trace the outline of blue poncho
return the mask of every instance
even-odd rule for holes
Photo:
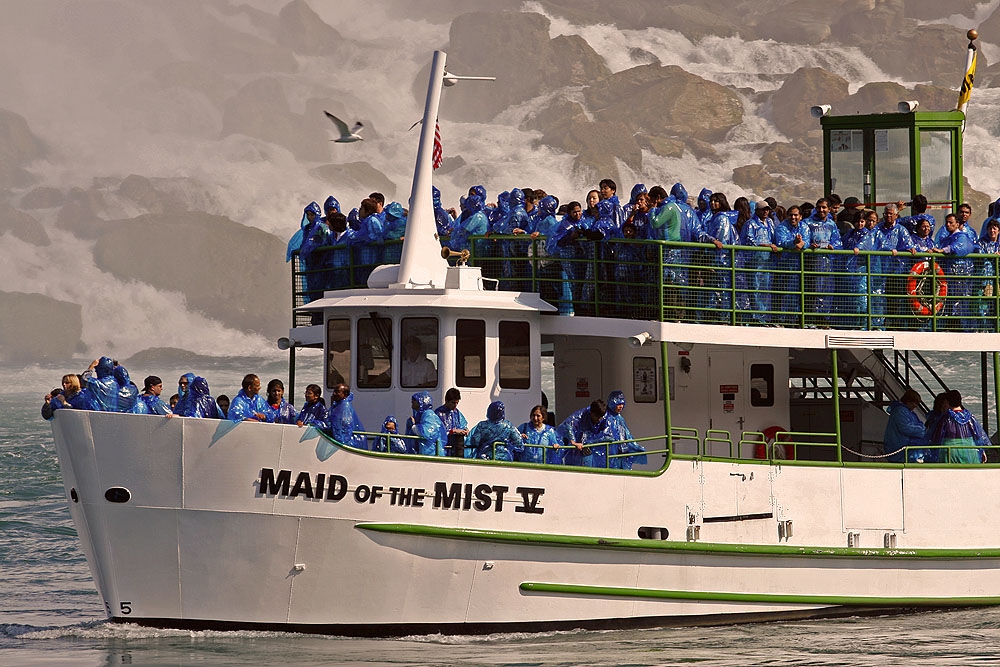
[[[413,410],[412,420],[407,423],[406,435],[416,436],[420,438],[416,443],[416,453],[427,456],[445,456],[444,448],[447,438],[443,423],[433,409],[433,402],[428,392],[419,392],[412,395],[412,400],[417,402],[417,408]]]
[[[487,419],[478,423],[469,435],[469,446],[475,450],[475,458],[485,460],[513,461],[515,455],[524,450],[521,435],[505,417],[505,407],[501,401],[495,401],[488,406],[487,413]]]

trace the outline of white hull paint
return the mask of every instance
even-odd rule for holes
[[[62,410],[52,424],[71,514],[111,619],[186,627],[267,627],[373,635],[428,631],[493,631],[506,628],[607,627],[831,614],[845,610],[997,603],[1000,599],[1000,556],[990,518],[999,515],[992,475],[981,470],[932,468],[874,469],[675,460],[659,475],[622,474],[362,453],[335,446],[314,430],[289,426]],[[318,473],[348,480],[340,500],[290,496],[302,471],[315,485]],[[489,485],[466,508],[434,508],[436,484]],[[427,490],[423,506],[393,504],[391,488]],[[636,540],[640,526],[666,527],[668,540]],[[104,494],[111,488],[128,489],[128,502],[110,502]],[[532,514],[526,489],[542,489]],[[358,487],[383,487],[374,502]],[[274,470],[274,489],[262,480],[262,470]],[[857,534],[859,549],[845,549],[849,533]],[[281,490],[281,470],[290,471],[288,491]],[[494,487],[506,487],[499,512]],[[887,534],[895,536],[896,549],[883,549]],[[687,541],[688,526],[698,529],[698,542]],[[779,540],[779,524],[792,534]]]

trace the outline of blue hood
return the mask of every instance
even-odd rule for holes
[[[193,381],[190,381],[190,385],[191,396],[196,399],[201,397],[209,395],[209,386],[206,379],[202,377],[195,377]]]
[[[607,411],[610,415],[615,413],[615,408],[619,405],[625,406],[626,402],[624,391],[616,390],[609,395],[607,403]]]
[[[420,414],[429,410],[433,410],[433,403],[430,394],[427,392],[419,392],[414,394],[413,394],[411,398],[416,401],[418,407],[413,412],[413,419],[419,419]]]
[[[552,196],[546,196],[539,202],[538,207],[541,216],[551,216],[555,215],[557,200]]]
[[[484,206],[483,199],[477,195],[470,195],[464,199],[464,207],[468,212],[473,213],[483,210]]]
[[[493,401],[488,407],[486,415],[488,420],[492,423],[497,423],[505,419],[505,407],[503,401]]]
[[[441,197],[440,190],[436,186],[432,186],[432,196],[433,204],[435,208],[441,208]]]
[[[191,385],[196,376],[192,373],[185,373],[182,377],[186,378],[188,382],[188,391],[183,391],[180,386],[180,383],[178,386],[178,394],[179,398],[183,398],[188,395]]]
[[[314,201],[304,208],[303,217],[302,228],[309,224],[307,219],[305,215],[307,212],[312,211],[318,219],[322,214],[322,210],[317,202]]]
[[[104,378],[112,375],[114,367],[114,364],[112,359],[108,357],[102,356],[99,361],[95,369],[97,379],[98,378]]]
[[[608,218],[612,216],[614,211],[614,202],[609,198],[598,202],[597,206],[598,218]]]
[[[332,207],[338,212],[341,212],[341,210],[339,202],[334,196],[330,195],[325,201],[323,207],[324,211]]]
[[[113,369],[113,373],[114,377],[122,387],[126,387],[131,383],[128,371],[124,367],[119,365]]]
[[[670,191],[670,195],[678,201],[682,203],[687,203],[688,194],[685,188],[680,182],[674,184]]]
[[[703,188],[698,197],[698,206],[699,210],[704,211],[709,210],[710,206],[709,200],[712,194],[712,191],[706,188]]]
[[[388,415],[385,419],[382,426],[382,432],[388,432],[387,425],[391,423],[395,424],[398,433],[399,427],[399,423],[393,415]]]
[[[641,194],[648,194],[648,191],[645,185],[640,183],[636,183],[631,190],[629,204],[633,205],[636,203],[637,197]]]
[[[959,410],[952,409],[948,412],[953,420],[962,425],[967,425],[974,419],[973,414],[968,410],[963,408]]]
[[[487,198],[486,197],[487,191],[483,185],[476,185],[469,189],[477,195],[485,202]]]
[[[523,207],[525,202],[524,192],[518,188],[516,188],[509,192],[508,205],[511,208]]]
[[[499,210],[505,215],[509,212],[510,208],[510,204],[509,200],[511,193],[506,191],[500,193],[498,197],[497,205]]]

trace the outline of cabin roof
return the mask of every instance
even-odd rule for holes
[[[350,307],[365,308],[446,308],[465,309],[472,308],[544,313],[556,312],[557,308],[546,302],[537,293],[525,292],[460,290],[456,289],[418,289],[364,288],[329,292],[322,298],[296,308],[296,312],[318,311],[333,307],[344,308]]]

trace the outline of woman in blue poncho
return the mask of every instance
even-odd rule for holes
[[[963,407],[961,394],[958,390],[947,391],[947,399],[950,409],[941,416],[930,438],[933,445],[941,445],[940,455],[943,462],[967,464],[980,464],[986,461],[985,452],[981,447],[991,446],[992,442],[972,413]]]
[[[555,429],[545,423],[545,409],[539,404],[530,409],[529,422],[523,423],[517,429],[523,439],[523,450],[515,455],[515,460],[522,462],[537,463],[548,463],[561,464],[563,452],[558,449],[559,445],[556,438]]]
[[[488,406],[487,413],[487,419],[478,423],[470,433],[468,446],[474,449],[475,458],[483,460],[515,461],[514,457],[523,451],[523,441],[521,435],[510,422],[505,419],[505,408],[503,402],[495,401]]]

